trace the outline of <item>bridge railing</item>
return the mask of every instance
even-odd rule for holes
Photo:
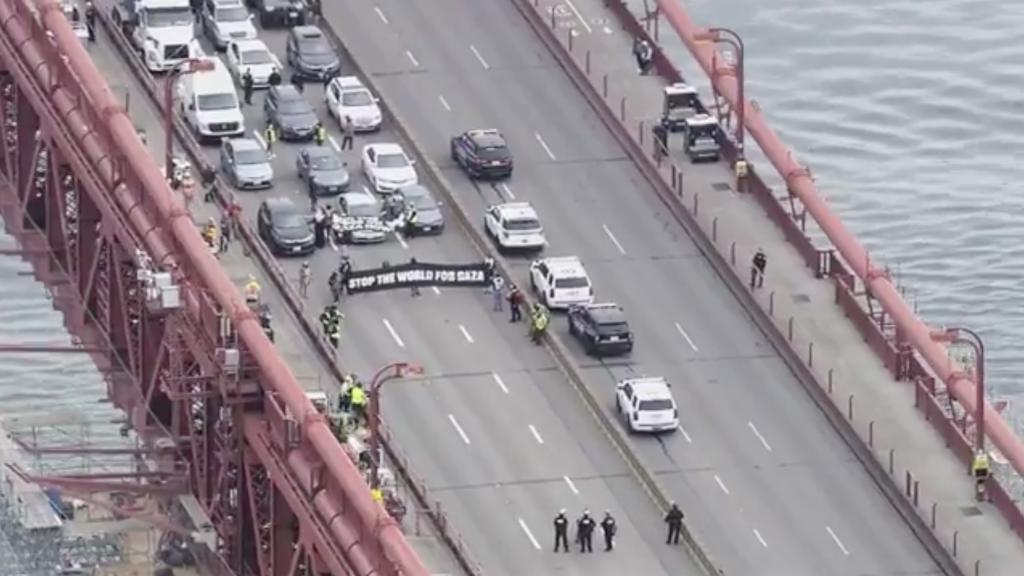
[[[25,211],[48,202],[47,221],[37,223],[48,237],[56,261],[72,281],[93,287],[96,266],[103,268],[102,289],[89,295],[85,307],[102,306],[98,327],[106,330],[137,388],[135,395],[150,401],[152,382],[165,379],[164,366],[156,366],[172,329],[199,331],[188,337],[191,354],[208,356],[211,350],[199,351],[198,342],[223,343],[222,316],[228,319],[246,357],[253,363],[259,386],[283,403],[296,421],[304,449],[301,455],[294,450],[276,462],[264,461],[268,469],[277,465],[275,480],[309,477],[310,466],[316,469],[324,490],[306,489],[307,506],[293,510],[301,521],[312,522],[338,541],[316,549],[334,572],[425,574],[429,573],[382,507],[373,501],[365,483],[268,339],[257,320],[203,242],[181,201],[174,197],[131,122],[64,17],[59,1],[5,0],[0,3],[0,56],[7,72],[15,78],[19,95],[12,105],[19,106],[17,127],[5,126],[5,134],[14,141],[5,143],[5,156],[16,159],[5,175]],[[138,326],[125,317],[129,312],[146,321],[148,314],[126,282],[135,281],[133,256],[138,248],[147,252],[159,269],[171,272],[183,298],[188,321],[168,319],[166,332],[153,332],[145,342],[162,333],[165,341],[143,353]],[[78,203],[65,211],[70,192],[52,187],[53,198],[35,194],[31,185],[43,143],[68,166],[88,197],[88,208],[97,211],[82,222]],[[242,410],[227,401],[246,393],[224,379],[225,368],[203,363],[204,376],[227,384],[219,394],[235,397],[219,403],[219,413],[208,418],[236,418],[224,429],[241,441]],[[242,458],[231,444],[222,444],[218,457]],[[243,525],[237,514],[220,513],[221,521]],[[229,497],[203,503],[216,507],[233,506]],[[241,470],[220,470],[222,483],[225,474],[237,481]],[[79,238],[98,243],[80,249]],[[233,553],[240,567],[240,545]]]

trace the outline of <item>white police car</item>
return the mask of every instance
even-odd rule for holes
[[[672,431],[679,427],[678,410],[667,381],[661,377],[641,377],[619,381],[616,387],[616,407],[630,432],[649,432]]]
[[[594,293],[591,281],[582,264],[576,256],[546,258],[534,260],[530,265],[530,278],[531,286],[538,295],[541,302],[549,308],[558,309],[565,309],[572,305],[585,304],[592,304],[594,300]]]
[[[492,237],[501,251],[510,250],[541,250],[546,244],[543,227],[533,207],[528,202],[513,202],[490,206],[486,211],[484,223],[487,234]]]

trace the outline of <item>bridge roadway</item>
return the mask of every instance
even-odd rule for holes
[[[547,253],[580,255],[594,279],[599,300],[614,300],[625,306],[638,336],[638,347],[630,361],[594,362],[579,354],[587,383],[613,411],[612,386],[616,378],[630,374],[662,374],[673,380],[685,432],[659,438],[635,437],[631,444],[690,515],[691,524],[727,574],[935,574],[935,564],[721,282],[677,223],[673,221],[509,1],[437,0],[428,4],[406,0],[381,0],[375,4],[344,1],[326,4],[326,15],[367,72],[447,174],[461,200],[478,209],[510,195],[504,187],[472,184],[448,162],[448,136],[467,128],[495,126],[504,132],[517,158],[517,171],[507,186],[517,199],[532,201],[544,220],[551,244]],[[712,165],[690,171],[710,194],[712,181],[730,180],[724,165]],[[413,454],[427,455],[419,446],[436,438],[410,435],[398,438]],[[526,283],[525,261],[515,281]],[[455,455],[465,455],[467,447],[454,443]]]
[[[384,390],[383,416],[398,442],[488,574],[699,574],[683,547],[665,547],[661,513],[644,492],[544,350],[529,343],[523,324],[509,325],[506,315],[491,313],[489,297],[477,289],[426,289],[415,301],[407,291],[354,296],[346,300],[342,353],[344,365],[366,379],[387,362],[406,360],[424,364],[427,373],[423,379],[391,382]],[[400,262],[414,256],[421,261],[474,262],[480,259],[449,214],[449,228],[442,236],[389,241],[382,245],[349,248],[355,267],[375,266],[384,260]],[[588,506],[596,516],[611,509],[620,525],[615,554],[605,555],[596,536],[594,557],[550,553],[553,514],[564,507],[572,520]],[[300,202],[307,202],[304,185],[295,175],[295,154],[304,144],[277,143],[274,147],[275,187],[269,191],[237,193],[250,224],[262,199],[291,194]],[[307,387],[336,390],[316,366],[311,350],[295,341],[302,338],[284,312],[284,306],[272,304],[281,333],[277,345]],[[140,87],[126,72],[110,80],[128,90],[133,119],[148,133],[150,146],[159,159],[162,130]],[[328,247],[309,257],[315,272],[309,300],[312,319],[328,301],[327,277],[340,255]],[[368,184],[357,168],[359,147],[371,141],[400,141],[386,125],[381,133],[356,137],[356,151],[341,153],[353,172],[353,187]],[[241,287],[254,263],[235,248],[220,260]],[[90,51],[101,70],[118,70],[125,66],[104,36]],[[256,92],[253,106],[244,109],[248,128],[263,129],[262,92]],[[434,568],[447,567],[435,545],[416,538],[414,543]],[[284,60],[284,31],[260,31],[261,38]],[[308,84],[305,93],[326,120],[320,84]],[[284,258],[278,262],[296,280],[302,259]],[[209,208],[196,200],[195,220],[205,218]],[[342,139],[333,122],[325,122],[335,143]],[[206,147],[208,158],[217,163],[216,147]],[[273,286],[258,273],[265,293]]]

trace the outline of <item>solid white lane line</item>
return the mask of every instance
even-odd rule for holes
[[[544,444],[544,441],[535,427],[531,424],[532,425],[528,425],[529,429],[539,444]]]
[[[509,198],[514,200],[516,198],[514,194],[508,185],[504,183],[500,183],[499,186],[505,194],[507,194]]]
[[[588,33],[592,33],[592,29],[586,20],[580,12],[572,2],[571,0],[566,0],[567,4],[577,17],[581,23]]]
[[[362,188],[364,193],[368,195],[372,195],[370,189],[365,185],[363,185]]]
[[[341,152],[341,149],[339,144],[336,139],[332,136],[329,136],[329,140],[330,144],[335,151],[339,153]]]
[[[382,319],[383,323],[390,334],[399,347],[404,348],[405,344],[400,337],[389,321],[385,318],[386,319]]]
[[[403,237],[401,233],[396,230],[394,233],[395,236],[398,241],[403,248],[404,249],[408,249],[409,247],[407,243]]]
[[[476,57],[486,71],[489,69],[489,64],[485,60],[477,49],[474,45],[470,45],[470,49]]]
[[[756,528],[752,530],[754,534],[763,547],[767,548],[768,546],[766,542],[758,530]]]
[[[455,418],[453,414],[449,414],[448,417],[451,423],[466,445],[470,445],[471,443],[469,438],[464,431]]]
[[[525,522],[522,518],[518,518],[518,522],[521,528],[524,532],[528,538],[535,549],[541,550],[541,546],[537,540],[534,536]]]
[[[388,24],[389,23],[387,19],[382,11],[379,7],[375,7],[374,9],[376,13],[381,20],[384,24]]]
[[[257,140],[262,148],[265,150],[267,149],[267,144],[260,132],[254,129],[252,132],[254,136]]]
[[[849,555],[850,553],[840,540],[833,530],[830,526],[826,526],[827,531],[835,543],[837,545],[844,555]]]
[[[606,224],[603,224],[603,228],[607,235],[611,240],[621,254],[625,255],[626,252],[621,244]]]
[[[771,447],[766,440],[758,430],[752,422],[748,421],[748,426],[757,437],[763,445],[767,451],[772,452],[772,448]]]
[[[505,394],[509,394],[509,390],[506,385],[503,381],[501,377],[496,373],[492,373],[492,377]]]
[[[414,67],[419,67],[419,63],[411,52],[412,51],[406,50],[406,54],[409,60],[410,60]]]
[[[714,478],[717,483],[721,489],[726,495],[730,494],[729,490],[727,488],[724,483],[718,475],[714,475]]]
[[[436,286],[433,286],[431,287],[434,293],[439,296],[441,295],[441,293],[440,289]]]
[[[684,427],[680,425],[677,429],[681,432],[685,439],[688,443],[692,443],[692,439]]]
[[[556,160],[555,156],[547,144],[544,140],[539,133],[535,133],[536,138],[539,143],[552,161]]]
[[[566,475],[567,476],[563,476],[563,478],[566,483],[569,487],[572,492],[576,495],[579,495],[579,491],[570,478]]]
[[[689,345],[693,350],[695,352],[699,351],[698,348],[692,339],[678,322],[675,325],[678,331],[683,337]]]
[[[439,95],[438,98],[442,105],[446,110],[450,112],[451,108],[449,104],[443,96]]]
[[[459,328],[463,335],[469,343],[474,343],[474,340],[468,331],[465,327],[466,326],[459,324]]]

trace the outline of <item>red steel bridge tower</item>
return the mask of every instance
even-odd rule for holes
[[[303,574],[424,576],[429,573],[385,510],[372,497],[360,474],[263,332],[258,321],[202,241],[187,211],[169,188],[127,116],[63,16],[58,0],[0,0],[0,204],[8,229],[32,258],[37,276],[47,284],[70,332],[89,348],[107,379],[109,396],[127,415],[146,448],[148,468],[131,476],[146,481],[139,490],[194,494],[218,534],[212,550],[222,573],[267,576]],[[74,488],[82,493],[95,489],[82,480]]]

